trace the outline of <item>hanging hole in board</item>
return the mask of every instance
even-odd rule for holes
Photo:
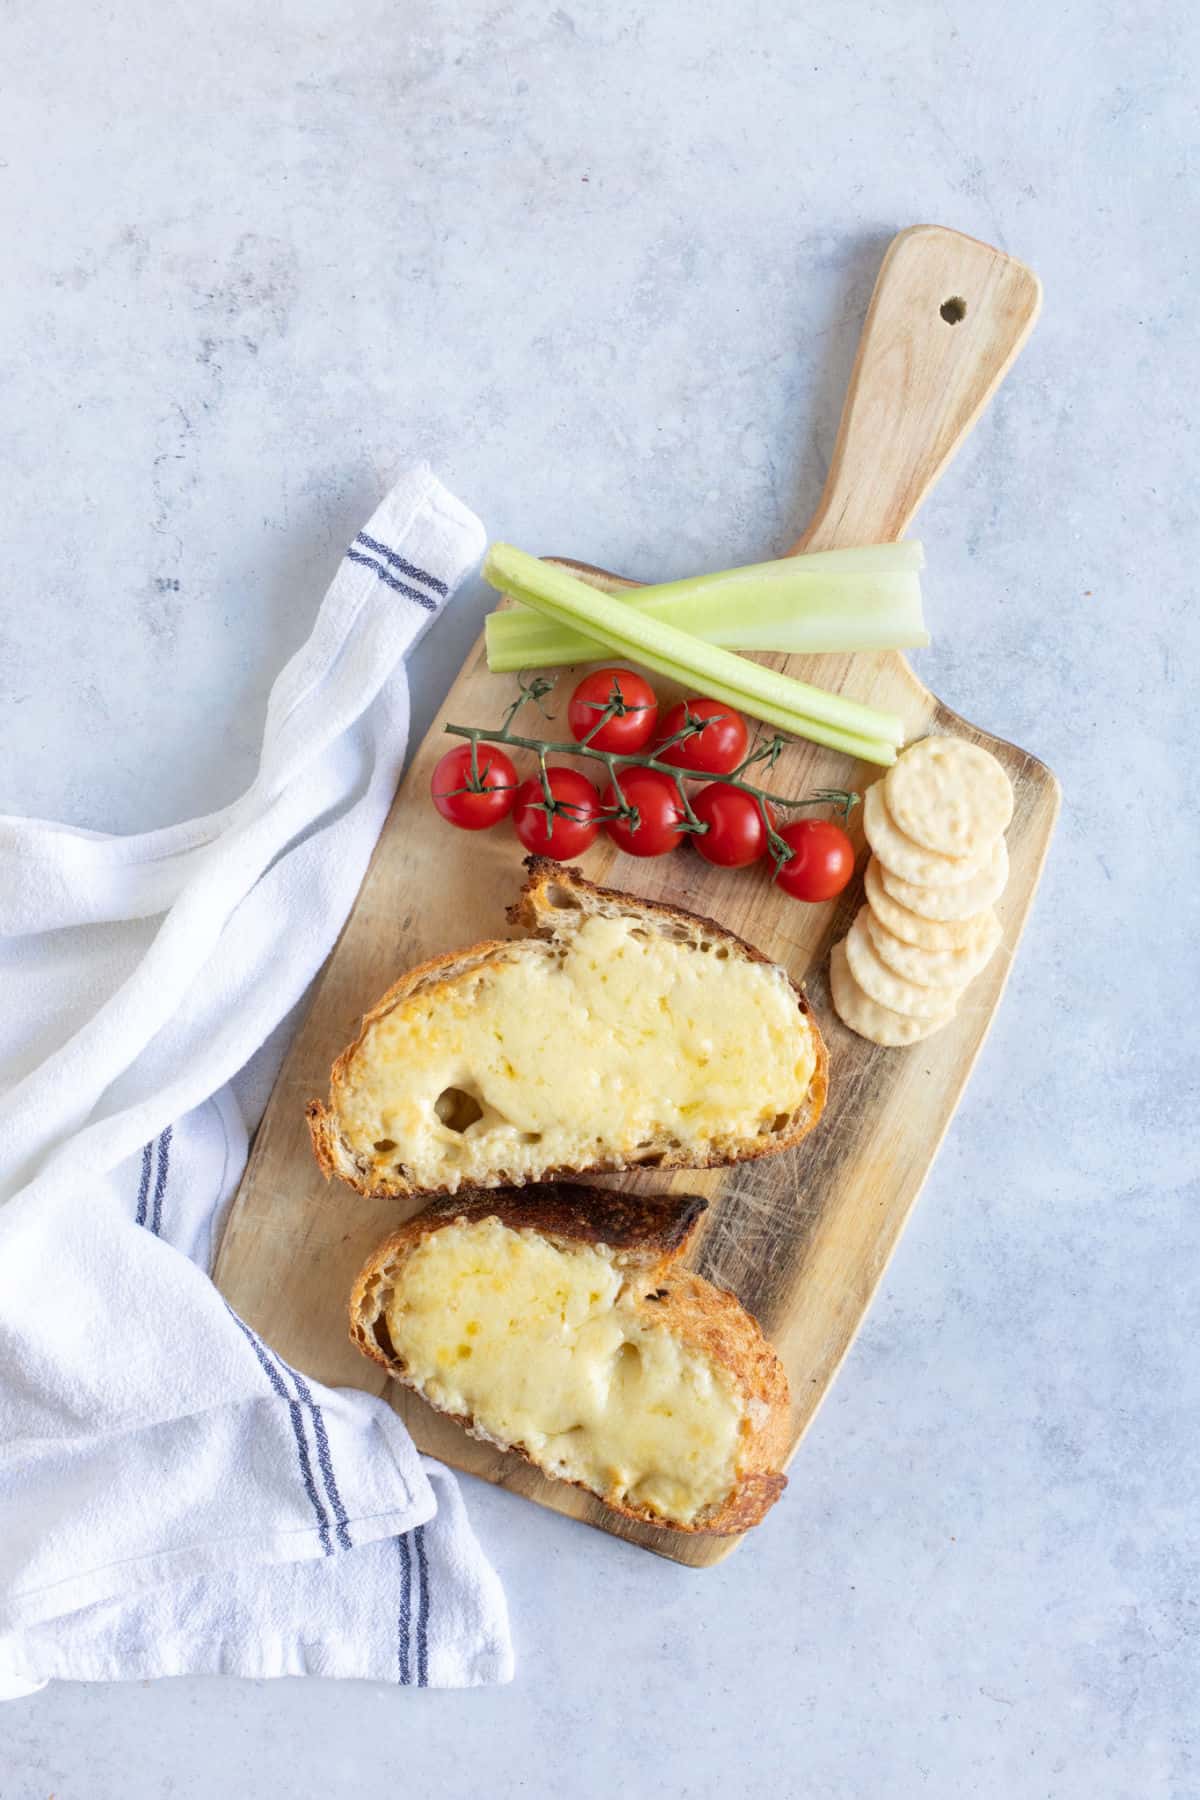
[[[943,302],[939,309],[941,318],[947,323],[953,325],[959,323],[965,318],[967,309],[965,300],[960,296],[951,296]]]

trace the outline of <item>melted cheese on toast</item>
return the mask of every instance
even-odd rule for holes
[[[779,1131],[805,1104],[816,1061],[813,1030],[781,968],[732,955],[720,942],[703,950],[625,917],[590,916],[563,942],[526,941],[500,950],[472,971],[420,988],[375,1021],[347,1074],[338,1109],[342,1138],[363,1167],[384,1173],[398,1167],[413,1185],[449,1190],[488,1176],[518,1181],[558,1168],[649,1162],[657,1151],[685,1149],[704,1161],[706,1151]]]
[[[726,1372],[643,1315],[653,1302],[640,1302],[606,1249],[580,1245],[564,1249],[530,1232],[509,1229],[494,1217],[445,1227],[427,1236],[400,1268],[385,1314],[393,1351],[420,1392],[441,1410],[468,1417],[483,1434],[504,1447],[520,1447],[547,1473],[582,1484],[606,1499],[649,1510],[684,1525],[723,1500],[734,1486],[744,1405]]]

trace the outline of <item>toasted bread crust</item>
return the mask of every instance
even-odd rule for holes
[[[305,1109],[315,1157],[326,1179],[336,1176],[361,1193],[372,1198],[421,1198],[446,1192],[445,1187],[421,1188],[397,1178],[372,1182],[343,1142],[337,1125],[336,1095],[373,1024],[419,989],[471,971],[494,958],[512,954],[523,940],[490,940],[428,960],[403,974],[363,1018],[358,1035],[336,1060],[331,1071],[331,1102],[311,1100]],[[508,920],[531,936],[550,936],[546,921],[554,912],[553,895],[558,889],[571,896],[573,909],[636,911],[693,933],[698,931],[729,944],[749,962],[770,965],[771,958],[718,923],[669,903],[643,899],[589,882],[580,869],[538,856],[526,858],[527,879],[516,902],[508,910]],[[663,1170],[725,1167],[771,1155],[795,1146],[814,1128],[823,1110],[828,1088],[828,1051],[804,991],[788,977],[799,1011],[810,1021],[816,1062],[808,1093],[808,1107],[788,1129],[768,1138],[747,1140],[733,1153],[713,1151],[702,1159],[684,1149],[664,1151],[653,1165]],[[539,1184],[573,1177],[625,1172],[630,1166],[625,1160],[615,1159],[551,1168],[538,1175]]]
[[[494,1218],[509,1229],[533,1232],[562,1247],[606,1245],[638,1288],[636,1312],[649,1325],[666,1328],[691,1351],[705,1355],[729,1375],[746,1406],[736,1485],[719,1507],[692,1524],[676,1524],[651,1511],[604,1499],[583,1483],[572,1482],[622,1516],[667,1530],[697,1535],[734,1535],[759,1522],[787,1485],[780,1468],[788,1448],[789,1389],[784,1368],[754,1318],[735,1296],[693,1272],[676,1268],[708,1203],[693,1196],[620,1194],[610,1190],[560,1183],[521,1188],[487,1189],[435,1201],[380,1244],[360,1273],[350,1298],[349,1331],[355,1346],[401,1384],[417,1390],[394,1354],[383,1318],[394,1273],[428,1235],[448,1226]],[[471,1417],[451,1413],[474,1436],[516,1454],[554,1480],[521,1446],[498,1442]]]
[[[532,1230],[548,1238],[578,1244],[604,1245],[618,1253],[622,1266],[653,1264],[657,1271],[667,1266],[685,1251],[709,1203],[699,1196],[651,1195],[596,1188],[579,1183],[557,1181],[530,1185],[519,1189],[477,1189],[433,1200],[380,1246],[374,1257],[410,1246],[444,1225],[502,1216],[498,1208],[505,1202],[515,1211],[511,1196],[520,1195],[520,1228]]]
[[[531,935],[545,935],[544,917],[556,909],[550,891],[557,888],[587,896],[589,902],[611,902],[617,909],[626,910],[632,904],[640,912],[665,921],[678,923],[690,931],[697,928],[736,947],[749,962],[768,965],[772,960],[756,947],[713,919],[669,902],[646,899],[592,882],[577,865],[567,865],[534,853],[523,860],[528,874],[516,901],[505,910],[510,923],[522,927]],[[806,1013],[810,1010],[802,990],[792,981],[792,986]]]

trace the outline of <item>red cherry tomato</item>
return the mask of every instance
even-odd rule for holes
[[[624,754],[636,753],[646,746],[654,734],[657,717],[657,700],[653,689],[641,675],[630,669],[610,667],[594,671],[583,678],[573,692],[568,708],[568,722],[574,738],[597,749]],[[615,709],[610,717],[603,717],[610,704]]]
[[[472,770],[472,746],[468,742],[451,750],[438,761],[431,779],[431,795],[437,811],[459,829],[480,830],[494,826],[512,810],[518,787],[516,771],[509,758],[493,746],[481,743],[477,747],[477,782]]]
[[[748,745],[748,731],[742,715],[723,703],[703,698],[693,698],[676,704],[667,713],[658,734],[660,741],[669,739],[683,729],[690,719],[701,719],[709,721],[700,732],[659,753],[659,759],[672,766],[701,774],[727,774],[733,771],[745,757]]]
[[[806,819],[784,826],[779,833],[793,849],[792,857],[776,872],[776,883],[792,897],[807,901],[827,900],[842,892],[850,880],[854,869],[854,851],[850,839],[842,828],[829,821]]]
[[[543,788],[539,776],[525,780],[517,792],[513,817],[515,831],[522,844],[533,853],[560,859],[579,855],[593,843],[600,830],[600,799],[596,786],[577,770],[561,765],[547,767],[547,777],[552,796],[563,807],[552,814],[546,810]]]
[[[681,829],[686,813],[674,778],[662,772],[633,767],[619,773],[619,787],[626,804],[637,811],[636,830],[627,818],[611,817],[607,824],[608,835],[623,850],[637,857],[654,857],[675,849],[687,834]],[[611,782],[601,796],[604,809],[611,812],[619,802]]]
[[[692,842],[700,855],[717,866],[735,868],[747,866],[760,858],[767,847],[768,833],[758,803],[752,796],[729,784],[717,782],[706,785],[693,798],[692,805],[696,816],[709,827],[705,832],[692,834]]]

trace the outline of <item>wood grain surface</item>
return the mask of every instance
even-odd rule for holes
[[[927,691],[899,653],[769,659],[800,677],[901,714],[909,740],[932,730],[964,735],[995,753],[1015,786],[1008,887],[999,904],[1003,944],[946,1029],[909,1049],[876,1049],[841,1026],[828,1003],[828,953],[861,902],[861,873],[837,902],[809,907],[782,899],[765,870],[719,871],[687,851],[649,862],[625,857],[603,841],[579,861],[591,877],[713,916],[805,980],[831,1051],[830,1098],[820,1127],[795,1151],[730,1170],[609,1178],[627,1185],[704,1192],[712,1203],[689,1263],[742,1298],[778,1349],[792,1384],[792,1450],[801,1440],[858,1328],[951,1118],[1000,998],[1036,888],[1059,805],[1057,781],[1038,760],[962,720]],[[394,1202],[366,1200],[319,1174],[307,1138],[304,1103],[327,1093],[329,1067],[368,1009],[402,970],[433,955],[505,933],[504,911],[522,882],[521,847],[509,830],[470,835],[447,828],[427,801],[431,768],[447,746],[443,724],[497,722],[513,684],[488,674],[481,642],[475,646],[401,784],[357,902],[318,984],[310,1013],[281,1071],[225,1232],[215,1277],[233,1307],[287,1359],[318,1380],[381,1392],[405,1418],[422,1450],[684,1564],[715,1563],[737,1540],[689,1538],[622,1520],[591,1498],[474,1439],[385,1377],[349,1344],[345,1314],[351,1285],[368,1252],[413,1209]],[[1031,271],[992,248],[939,227],[916,226],[892,241],[873,295],[824,494],[798,550],[898,539],[1016,355],[1036,318],[1041,291]],[[881,771],[800,743],[787,751],[772,780],[783,791],[868,785]],[[574,676],[567,671],[550,708],[560,713]]]

